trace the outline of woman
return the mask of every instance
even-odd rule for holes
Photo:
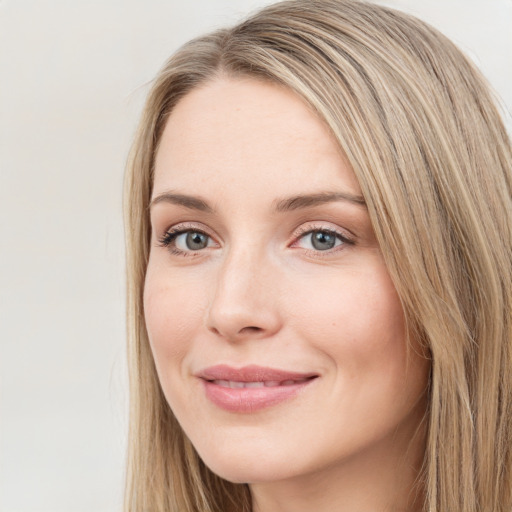
[[[126,511],[298,511],[303,510],[506,511],[512,510],[511,397],[512,161],[510,143],[482,76],[443,35],[414,18],[383,7],[347,0],[298,0],[272,5],[232,29],[222,30],[188,43],[167,62],[153,85],[133,149],[127,180],[128,294],[132,402]]]

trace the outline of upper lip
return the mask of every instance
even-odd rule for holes
[[[206,368],[198,372],[197,376],[205,380],[211,381],[218,380],[242,382],[288,381],[293,380],[301,380],[318,376],[318,374],[310,372],[296,372],[254,365],[250,365],[239,368],[235,368],[224,364],[220,364]]]

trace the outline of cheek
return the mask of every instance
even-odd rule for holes
[[[398,346],[403,347],[405,338],[403,313],[401,305],[393,285],[385,269],[380,272],[378,266],[371,272],[356,272],[337,275],[333,273],[323,282],[316,281],[310,285],[302,286],[302,292],[298,291],[291,296],[304,299],[295,300],[293,309],[302,313],[295,317],[302,320],[302,329],[308,330],[312,339],[321,340],[323,346],[331,352],[348,351],[354,355],[388,351]]]
[[[178,365],[185,356],[194,332],[201,323],[203,312],[201,301],[202,294],[198,292],[197,287],[181,283],[177,275],[170,275],[164,270],[158,270],[149,263],[144,290],[144,314],[150,343],[158,373],[161,379],[166,379],[169,373],[164,370],[170,366]]]
[[[398,296],[385,268],[376,267],[371,273],[345,273],[342,279],[334,276],[308,294],[303,296],[302,307],[297,300],[297,320],[301,322],[296,328],[306,336],[309,344],[325,355],[327,363],[325,370],[329,411],[341,411],[333,432],[333,446],[340,431],[357,446],[370,438],[376,439],[410,417],[415,425],[423,413],[418,407],[418,418],[410,416],[424,393],[428,378],[429,364],[427,360],[419,356],[414,346],[408,353],[406,332],[402,306]],[[323,409],[319,408],[318,415],[323,414]],[[347,423],[346,418],[353,419]]]
[[[295,290],[290,308],[295,311],[296,330],[305,335],[309,345],[322,352],[327,358],[333,385],[345,399],[349,400],[343,390],[350,389],[353,397],[357,396],[372,403],[376,407],[394,403],[393,407],[402,407],[406,404],[411,405],[424,390],[428,372],[428,362],[418,354],[418,347],[412,347],[408,354],[406,332],[402,306],[393,284],[383,263],[377,262],[374,266],[368,265],[369,272],[350,272],[333,274],[321,282],[317,280],[302,283],[301,290]]]

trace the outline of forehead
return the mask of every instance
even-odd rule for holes
[[[359,191],[358,183],[337,143],[323,122],[305,103],[298,95],[281,86],[249,78],[236,79],[220,78],[193,90],[176,105],[167,122],[156,157],[155,176],[155,189],[222,182],[231,186],[238,185],[252,190],[260,184],[268,189],[270,182],[275,188],[284,185],[289,189],[296,183],[301,192],[306,181],[310,188],[334,186],[342,180],[345,187],[355,192]]]

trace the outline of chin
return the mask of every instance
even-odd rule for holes
[[[250,484],[277,481],[293,477],[290,465],[286,462],[288,458],[281,454],[276,457],[269,457],[268,454],[261,455],[260,453],[242,453],[236,450],[228,450],[223,453],[215,453],[199,454],[202,460],[211,471],[220,477],[230,482],[239,484],[246,483]]]
[[[274,470],[264,465],[260,465],[257,467],[246,465],[248,464],[238,465],[227,464],[221,465],[208,465],[207,465],[211,471],[223,479],[236,484],[251,484],[273,482],[284,480],[293,476],[288,473],[290,472],[282,472],[278,470]]]

